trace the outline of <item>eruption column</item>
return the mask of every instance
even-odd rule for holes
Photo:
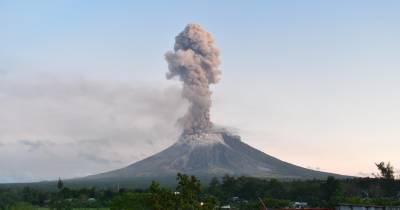
[[[218,67],[220,63],[219,58],[219,50],[213,45],[214,41],[212,35],[197,24],[188,24],[185,28],[175,39],[174,51],[170,51],[166,53],[165,57],[168,63],[169,71],[167,74],[167,79],[178,77],[183,83],[182,96],[190,101],[190,107],[184,117],[179,120],[184,129],[184,134],[200,133],[212,127],[210,119],[211,95],[212,93],[209,88],[209,84],[215,84],[219,81],[219,77],[221,73]]]

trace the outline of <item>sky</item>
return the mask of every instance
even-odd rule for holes
[[[369,176],[376,171],[374,162],[389,161],[400,170],[399,154],[400,142],[400,98],[398,94],[400,87],[400,1],[343,1],[180,1],[77,1],[12,1],[0,0],[0,182],[25,182],[84,176],[122,167],[149,156],[174,143],[181,132],[175,123],[186,111],[188,104],[180,95],[181,85],[179,81],[166,79],[167,65],[163,54],[173,48],[174,38],[189,23],[197,23],[213,34],[221,55],[221,81],[213,87],[211,118],[215,124],[235,129],[246,143],[280,159],[308,168],[355,176]]]

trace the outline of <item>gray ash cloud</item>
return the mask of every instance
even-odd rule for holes
[[[214,45],[214,41],[212,35],[197,24],[189,24],[175,39],[175,43],[174,50],[166,53],[165,57],[168,63],[169,71],[167,74],[167,79],[171,79],[177,76],[183,83],[182,96],[190,102],[190,106],[184,117],[179,120],[180,123],[183,127],[185,134],[198,133],[212,128],[212,124],[210,120],[211,93],[209,86],[218,82],[221,73],[218,67],[220,63],[218,50]]]

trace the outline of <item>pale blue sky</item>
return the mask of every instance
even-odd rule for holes
[[[0,1],[0,83],[0,106],[9,114],[0,114],[0,120],[9,126],[0,125],[0,159],[16,159],[12,167],[4,161],[0,161],[0,181],[24,181],[46,179],[60,176],[44,169],[49,165],[56,165],[58,161],[65,161],[67,177],[93,173],[123,166],[161,149],[174,140],[160,142],[153,138],[148,149],[139,149],[140,140],[132,138],[139,143],[129,150],[126,146],[116,147],[109,153],[103,151],[102,157],[87,158],[87,154],[81,155],[83,159],[105,159],[115,153],[122,153],[121,160],[103,164],[88,162],[79,167],[64,159],[49,158],[49,150],[67,156],[72,152],[64,148],[70,140],[78,136],[76,129],[62,120],[55,122],[55,118],[82,121],[82,130],[95,119],[80,118],[82,110],[76,111],[90,96],[90,92],[73,97],[77,100],[66,107],[57,97],[64,93],[63,99],[73,101],[70,97],[75,92],[70,88],[76,84],[93,87],[100,84],[112,87],[129,86],[144,88],[150,87],[161,91],[180,84],[176,81],[166,81],[165,76],[167,66],[163,56],[166,51],[172,49],[175,35],[181,31],[187,23],[194,22],[201,24],[212,33],[221,52],[221,69],[223,73],[221,82],[213,87],[213,97],[212,120],[218,124],[239,129],[244,141],[267,153],[302,166],[353,175],[359,175],[374,172],[374,161],[390,161],[399,169],[400,127],[399,97],[400,81],[400,1],[191,1]],[[56,107],[60,110],[69,110],[64,114],[49,116],[43,106]],[[27,143],[20,138],[32,140],[26,155],[19,145]],[[45,97],[42,102],[32,107],[28,105],[38,103],[35,94]],[[31,158],[47,164],[26,164]],[[55,123],[58,127],[49,132],[44,128]],[[108,138],[99,133],[86,138]],[[116,103],[109,106],[110,111],[120,105]],[[114,130],[123,129],[124,125],[115,125]],[[23,109],[36,114],[21,114]],[[19,125],[32,121],[28,128]],[[140,100],[141,96],[132,102],[133,106]],[[31,152],[42,145],[44,149]],[[171,107],[179,106],[170,102]],[[105,120],[105,124],[115,122]],[[77,117],[70,119],[71,114]]]

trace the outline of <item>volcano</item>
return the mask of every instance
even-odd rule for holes
[[[340,175],[307,169],[283,161],[262,152],[242,142],[240,137],[225,131],[209,131],[204,133],[188,135],[184,135],[174,144],[162,151],[154,155],[130,165],[124,168],[86,177],[85,180],[99,181],[104,180],[116,180],[120,179],[125,180],[133,179],[152,180],[162,180],[169,177],[174,177],[178,172],[193,175],[207,179],[214,177],[221,177],[225,175],[238,176],[245,176],[263,178],[294,179],[324,179],[329,176],[341,177]]]
[[[218,83],[221,73],[219,69],[219,50],[215,47],[213,36],[198,24],[189,24],[175,38],[174,50],[164,54],[168,65],[167,79],[178,78],[183,84],[182,97],[188,100],[189,107],[186,113],[178,122],[182,129],[182,133],[178,141],[161,152],[121,169],[86,177],[84,180],[158,180],[162,180],[169,177],[175,177],[178,172],[197,176],[201,178],[219,177],[224,175],[257,177],[264,178],[297,179],[323,179],[331,175],[338,177],[338,175],[306,169],[283,161],[262,152],[241,141],[240,137],[222,129],[215,129],[210,119],[210,110],[212,103],[210,85]]]

